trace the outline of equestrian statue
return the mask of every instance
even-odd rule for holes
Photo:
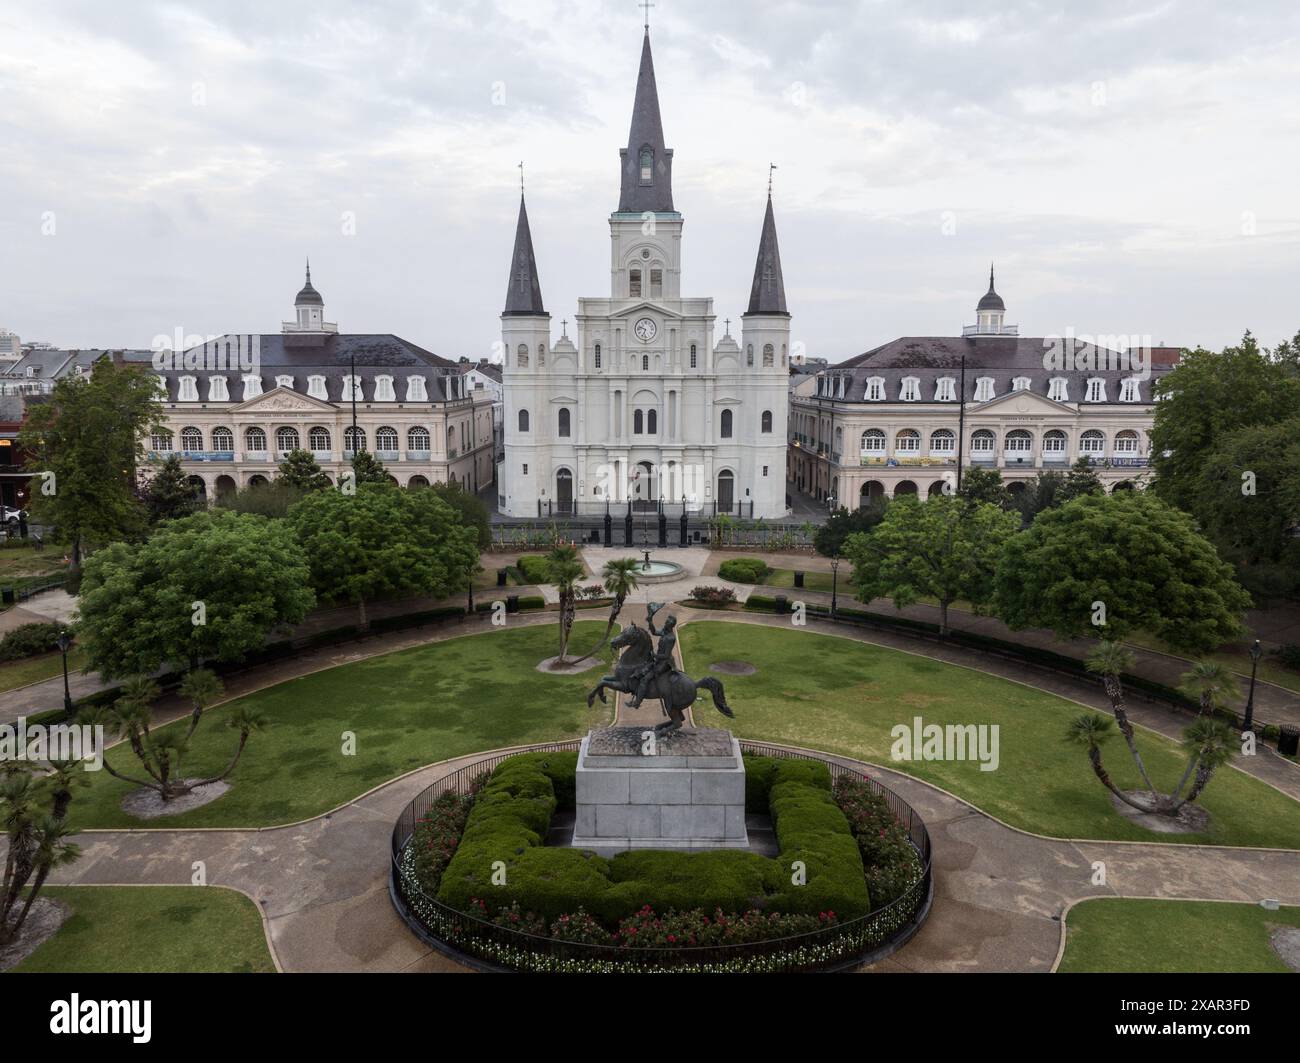
[[[654,728],[656,732],[675,732],[683,726],[685,710],[696,701],[700,688],[711,693],[715,707],[726,717],[735,718],[726,701],[722,683],[713,676],[695,681],[674,666],[676,617],[668,616],[661,630],[655,627],[655,616],[663,607],[663,603],[649,603],[647,607],[647,631],[633,622],[611,641],[611,647],[622,651],[617,659],[613,675],[605,676],[588,695],[587,701],[589,708],[597,697],[606,702],[606,689],[633,695],[628,707],[637,708],[646,699],[659,700],[668,719]]]

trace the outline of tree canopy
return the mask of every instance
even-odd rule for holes
[[[432,491],[406,491],[388,483],[359,483],[353,495],[334,490],[309,494],[290,511],[289,520],[308,559],[312,585],[323,600],[356,603],[361,627],[368,627],[366,603],[384,596],[423,595],[441,597],[463,586],[464,575],[477,565],[476,531],[464,525],[456,511]]]
[[[311,452],[301,449],[296,449],[289,452],[279,465],[276,483],[300,492],[304,494],[313,491],[328,489],[331,485],[330,479],[322,470]]]
[[[845,540],[855,533],[869,532],[881,522],[888,504],[886,499],[867,503],[856,510],[850,511],[842,508],[835,511],[827,521],[815,531],[813,538],[814,549],[823,556],[833,557],[843,552]]]
[[[1242,613],[1252,602],[1190,517],[1145,491],[1125,491],[1110,495],[1086,496],[1039,515],[1032,526],[1007,542],[997,571],[995,604],[999,615],[1013,630],[1046,626],[1062,638],[1090,635],[1116,640],[1136,631],[1148,632],[1179,651],[1207,652],[1242,633]],[[1094,624],[1098,602],[1104,609],[1105,625]]]
[[[144,492],[144,500],[151,524],[187,516],[204,506],[197,486],[189,481],[181,465],[179,456],[173,453],[158,465]]]
[[[1019,517],[992,504],[943,495],[922,502],[914,497],[895,498],[872,533],[854,535],[846,541],[844,553],[853,561],[853,579],[863,600],[889,596],[900,609],[926,596],[939,600],[942,633],[948,632],[948,607],[953,601],[964,600],[977,605],[987,602],[992,596],[996,566],[1003,547],[1020,526]]]
[[[88,557],[81,587],[79,637],[93,668],[110,678],[152,673],[165,663],[194,665],[207,660],[232,661],[264,645],[267,634],[279,625],[300,623],[314,603],[307,564],[290,528],[282,522],[217,509],[163,524],[147,541],[138,544],[114,543]]]

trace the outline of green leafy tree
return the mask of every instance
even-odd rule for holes
[[[925,596],[939,600],[941,634],[948,634],[948,609],[953,601],[966,600],[978,606],[990,600],[995,569],[1003,547],[1019,526],[1019,519],[995,505],[942,495],[921,502],[912,496],[894,500],[871,535],[855,534],[846,541],[844,553],[853,563],[853,580],[863,601],[889,596],[900,609]]]
[[[204,506],[197,486],[190,482],[181,465],[179,456],[173,453],[160,463],[146,487],[144,497],[150,523],[157,524],[165,520],[177,519],[190,515]]]
[[[351,463],[356,485],[367,484],[391,484],[392,480],[383,464],[370,452],[363,450],[356,453]]]
[[[1300,373],[1297,369],[1296,352],[1300,347],[1300,335],[1271,352],[1262,348],[1248,332],[1240,343],[1216,353],[1202,349],[1184,352],[1178,365],[1160,380],[1151,437],[1153,467],[1157,475],[1152,488],[1161,498],[1189,512],[1198,512],[1198,499],[1210,461],[1226,437],[1241,429],[1271,425],[1295,418],[1300,405]]]
[[[81,590],[79,636],[93,669],[110,678],[153,673],[166,662],[197,664],[206,660],[234,661],[263,645],[268,634],[279,626],[299,623],[314,603],[307,562],[290,528],[278,521],[216,509],[162,525],[146,543],[114,543],[87,559]]]
[[[330,479],[322,470],[311,452],[301,449],[296,449],[289,452],[279,466],[279,474],[276,481],[302,494],[327,489],[332,485]]]
[[[1079,497],[1105,495],[1105,488],[1097,474],[1094,470],[1088,457],[1082,455],[1075,462],[1055,494],[1054,505],[1063,505]]]
[[[432,491],[408,492],[386,483],[360,483],[353,495],[337,490],[314,493],[305,498],[290,512],[289,521],[308,560],[312,585],[322,600],[356,603],[360,628],[368,629],[367,603],[385,597],[420,595],[443,597],[463,586],[464,574],[477,564],[476,531],[463,525],[457,513]]]
[[[997,469],[970,468],[962,472],[961,481],[961,489],[957,493],[957,498],[962,498],[969,502],[982,502],[988,505],[1008,510],[1016,508],[1016,503]]]
[[[0,820],[7,842],[3,878],[0,882],[0,951],[15,942],[51,870],[75,862],[81,850],[69,840],[73,833],[65,822],[75,787],[89,782],[80,765],[69,762],[53,762],[50,772],[41,778],[28,762],[8,761],[0,765]]]
[[[1025,482],[1025,486],[1013,499],[1025,525],[1031,523],[1039,513],[1062,503],[1060,493],[1066,482],[1066,477],[1057,470],[1046,470],[1041,472],[1033,479]]]
[[[459,514],[462,524],[475,529],[477,545],[480,550],[486,550],[491,544],[491,528],[489,511],[481,499],[457,483],[439,483],[429,489]]]
[[[1114,641],[1140,631],[1153,635],[1178,651],[1207,652],[1242,633],[1242,615],[1251,600],[1189,517],[1143,491],[1124,491],[1109,496],[1087,496],[1040,514],[1033,525],[1007,542],[997,569],[995,611],[1014,630],[1046,626],[1062,638],[1102,634]]]
[[[827,557],[837,556],[843,551],[845,541],[853,534],[870,532],[882,521],[888,504],[886,499],[870,501],[853,512],[842,508],[835,511],[823,525],[816,529],[812,537],[814,548],[818,554]]]
[[[148,777],[142,778],[126,774],[105,759],[103,768],[116,779],[155,791],[165,803],[201,787],[224,781],[234,771],[251,735],[265,728],[267,720],[260,711],[246,706],[235,709],[226,716],[226,726],[238,732],[235,751],[226,768],[218,775],[192,780],[181,779],[180,773],[192,737],[202,717],[204,708],[221,697],[223,689],[217,677],[206,669],[192,670],[182,681],[181,694],[194,705],[190,726],[183,736],[174,726],[155,731],[151,728],[151,707],[160,690],[148,676],[135,676],[123,686],[123,693],[112,706],[100,708],[87,714],[87,719],[110,729],[126,742]]]
[[[273,519],[284,519],[292,508],[308,492],[277,479],[271,482],[259,483],[219,497],[217,507],[238,513],[261,516]]]
[[[146,513],[137,496],[137,471],[144,455],[143,439],[148,431],[160,423],[162,410],[155,378],[139,366],[119,366],[106,358],[97,363],[90,375],[64,377],[57,381],[47,401],[32,405],[18,442],[31,455],[27,469],[37,474],[32,480],[32,519],[56,527],[60,538],[70,544],[73,568],[80,566],[86,547],[133,537],[145,530]]]
[[[1132,755],[1143,780],[1154,797],[1156,793],[1136,745],[1134,728],[1127,716],[1122,680],[1123,673],[1132,670],[1136,662],[1134,654],[1123,643],[1103,640],[1086,658],[1085,667],[1090,672],[1101,676],[1115,719]]]

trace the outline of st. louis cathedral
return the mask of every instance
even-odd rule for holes
[[[499,483],[501,512],[518,518],[554,514],[598,515],[613,505],[642,511],[668,503],[704,514],[729,513],[762,519],[786,515],[786,445],[790,328],[770,189],[748,304],[738,341],[727,326],[716,343],[713,299],[681,295],[683,215],[676,210],[672,192],[673,152],[665,144],[648,28],[643,45],[627,148],[622,150],[619,206],[611,215],[611,286],[608,296],[579,299],[575,338],[565,331],[552,343],[551,317],[546,311],[522,193],[507,297],[501,318],[504,349],[505,457]]]

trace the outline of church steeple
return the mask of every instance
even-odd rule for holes
[[[771,195],[769,191],[751,291],[747,314],[788,315],[780,256]]]
[[[674,212],[671,183],[673,152],[665,146],[648,26],[644,38],[628,143],[628,147],[620,152],[622,165],[621,192],[618,212]]]
[[[545,315],[524,197],[521,190],[519,214],[510,276],[504,314],[513,316],[526,315]]]

